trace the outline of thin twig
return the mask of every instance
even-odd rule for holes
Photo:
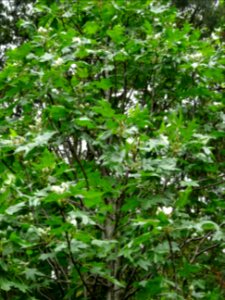
[[[212,245],[203,249],[197,253],[195,255],[195,259],[202,254],[207,251],[215,248],[218,246],[220,246],[220,243],[219,243]],[[192,264],[194,261],[191,261]]]
[[[190,263],[194,263],[195,259],[199,256],[199,251],[201,246],[208,237],[210,236],[211,232],[208,233],[202,238],[197,246],[194,254],[191,260],[190,259]]]
[[[16,173],[12,168],[9,164],[8,166],[8,163],[3,159],[2,158],[2,162],[9,171],[15,175]]]
[[[210,184],[198,187],[193,188],[193,191],[198,190],[205,189],[219,185],[225,183],[225,179],[223,179],[223,180]]]

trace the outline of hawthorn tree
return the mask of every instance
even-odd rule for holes
[[[38,20],[28,41],[8,53],[6,66],[0,74],[1,101],[0,120],[0,161],[1,179],[0,234],[1,238],[0,285],[0,297],[5,300],[46,299],[136,300],[149,299],[224,299],[225,276],[224,272],[224,189],[225,185],[224,162],[225,121],[224,104],[224,47],[217,30],[211,37],[202,39],[200,31],[184,21],[181,26],[175,9],[164,1],[130,0],[101,1],[97,0],[75,1],[55,1],[38,0],[34,10]]]

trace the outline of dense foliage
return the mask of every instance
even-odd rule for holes
[[[214,31],[210,37],[202,37],[200,30],[194,28],[179,16],[174,8],[160,1],[140,0],[122,0],[50,1],[40,0],[35,7],[36,25],[27,27],[29,40],[7,54],[8,59],[5,67],[0,74],[1,104],[0,117],[0,183],[1,195],[0,218],[1,255],[0,266],[0,299],[9,300],[62,299],[66,300],[79,299],[133,300],[152,299],[206,299],[215,300],[224,299],[225,276],[223,272],[225,261],[224,215],[225,211],[224,192],[225,181],[224,166],[225,119],[224,106],[224,48],[219,30]]]

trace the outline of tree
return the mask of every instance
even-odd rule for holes
[[[1,250],[0,277],[1,299],[105,299],[109,300],[144,299],[224,299],[224,200],[224,84],[224,46],[215,32],[212,39],[201,38],[201,32],[187,23],[180,26],[175,8],[152,1],[133,0],[101,1],[97,0],[52,2],[41,0],[36,4],[35,11],[38,15],[38,27],[29,40],[19,47],[7,53],[8,59],[5,67],[0,75],[1,97],[0,127],[1,165],[1,204],[0,208],[1,232]]]

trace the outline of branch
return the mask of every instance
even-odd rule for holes
[[[46,295],[46,294],[41,292],[41,290],[38,290],[38,291],[42,297],[43,297],[48,300],[53,300],[51,298]]]
[[[202,237],[190,238],[188,240],[188,237],[185,241],[184,239],[183,243],[178,247],[182,248],[187,244],[193,242],[201,240],[205,237],[203,236],[204,237],[200,236]]]
[[[2,162],[9,171],[15,175],[16,173],[12,168],[9,164],[8,166],[8,163],[3,159],[2,158]]]
[[[212,187],[225,183],[225,179],[224,178],[223,180],[210,184],[198,187],[193,188],[193,191],[196,190],[206,189]]]
[[[190,259],[190,263],[194,263],[194,262],[198,256],[202,253],[203,253],[201,249],[201,251],[199,251],[201,246],[207,238],[211,235],[211,231],[209,232],[204,236],[203,236],[198,245],[196,248],[195,252],[191,260]]]
[[[140,288],[142,287],[138,287],[136,288],[132,288],[134,289],[130,291],[123,299],[124,300],[126,300],[131,297],[137,292],[142,289]],[[142,280],[148,279],[152,278],[152,273],[150,273],[145,276],[144,277]]]
[[[193,261],[190,262],[193,263],[196,258],[205,252],[212,249],[217,248],[215,247],[220,246],[220,243],[218,243],[207,247],[203,249],[197,253],[196,253]]]
[[[65,293],[64,295],[64,290],[61,284],[61,281],[60,280],[58,271],[57,266],[54,262],[54,261],[49,258],[50,259],[47,259],[48,262],[52,269],[54,270],[56,277],[57,280],[56,281],[60,291],[63,297],[64,297]]]
[[[71,140],[67,140],[67,142],[69,146],[69,148],[74,158],[77,162],[83,174],[86,184],[87,191],[88,190],[90,190],[90,187],[87,175],[85,170],[79,159],[79,158],[73,146],[70,141]]]
[[[175,289],[177,292],[178,288],[177,279],[176,272],[175,259],[173,249],[172,242],[170,237],[168,233],[166,236],[168,241],[170,252],[170,257],[172,265],[173,271],[174,275],[173,273],[173,277],[175,284]]]
[[[128,282],[127,283],[123,294],[123,298],[125,299],[129,298],[127,296],[127,294],[129,291],[130,285],[132,281],[132,280],[135,275],[137,271],[138,267],[135,267],[132,271],[130,275],[129,276]]]
[[[65,233],[67,245],[70,259],[78,274],[84,286],[87,290],[90,295],[92,294],[92,292],[89,287],[84,278],[81,272],[79,266],[78,268],[77,263],[74,258],[73,255],[71,248],[71,243],[68,232],[67,230]],[[66,218],[64,213],[62,209],[60,207],[60,211],[63,221],[66,222]],[[96,297],[91,298],[94,300],[95,298]]]
[[[200,5],[199,7],[197,4],[190,18],[190,21],[188,22],[193,23],[195,18],[195,17],[197,13],[200,9]]]

